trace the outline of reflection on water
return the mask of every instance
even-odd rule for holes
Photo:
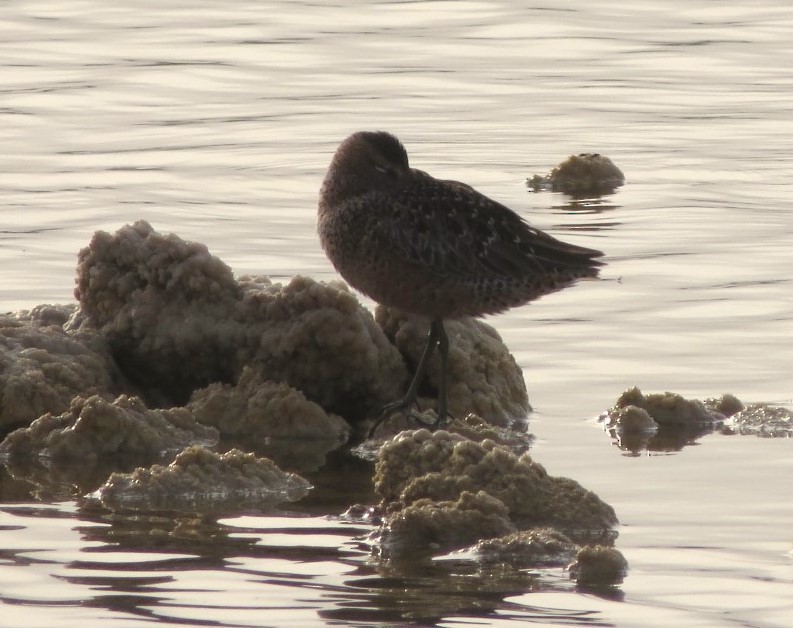
[[[114,515],[89,510],[63,511],[57,506],[24,507],[10,506],[3,508],[4,517],[15,524],[3,527],[10,544],[34,530],[45,530],[63,536],[62,525],[79,517],[80,523],[69,532],[80,549],[77,553],[54,544],[32,552],[24,548],[5,550],[2,559],[17,567],[42,566],[55,576],[62,586],[38,587],[38,604],[102,608],[133,617],[194,622],[198,625],[255,625],[281,623],[277,613],[300,613],[307,608],[316,608],[319,617],[344,623],[416,621],[426,625],[449,615],[485,616],[498,609],[501,619],[539,617],[561,621],[569,618],[566,614],[504,603],[504,597],[535,591],[573,591],[573,587],[564,575],[480,567],[471,562],[441,563],[424,562],[380,563],[371,560],[364,538],[370,530],[351,523],[291,515],[269,516],[247,516],[221,521],[154,513],[134,517]],[[287,599],[279,597],[278,590],[293,590]]]
[[[380,564],[368,552],[369,525],[337,518],[349,505],[373,501],[367,464],[340,455],[307,476],[317,488],[308,499],[280,512],[233,514],[221,519],[110,515],[74,500],[97,481],[89,464],[61,473],[12,469],[0,475],[0,595],[4,626],[138,625],[145,621],[228,626],[406,623],[488,623],[786,626],[790,617],[789,523],[793,518],[790,442],[734,436],[702,438],[676,455],[622,457],[590,420],[629,386],[702,398],[730,391],[745,399],[790,402],[792,306],[791,137],[789,51],[793,14],[784,0],[729,5],[711,2],[594,4],[571,0],[546,6],[517,2],[376,2],[362,12],[357,5],[266,2],[156,4],[60,3],[33,1],[2,6],[0,135],[6,159],[0,177],[0,311],[72,300],[75,255],[96,229],[112,230],[139,219],[206,245],[240,274],[265,272],[280,281],[300,272],[322,280],[336,277],[316,242],[314,219],[319,181],[339,139],[360,128],[391,130],[407,144],[414,167],[471,184],[552,233],[608,253],[604,276],[491,320],[523,367],[533,407],[530,428],[538,437],[532,455],[552,473],[580,480],[614,506],[623,525],[618,543],[633,568],[616,600],[577,593],[562,572],[486,572],[472,563]],[[611,196],[577,199],[525,190],[524,177],[580,151],[609,154],[625,173],[627,185]]]

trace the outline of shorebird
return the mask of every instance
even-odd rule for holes
[[[438,347],[441,365],[439,381],[436,428],[445,424],[447,412],[447,373],[449,342],[443,320],[494,314],[564,288],[580,278],[596,276],[602,263],[596,259],[603,255],[601,251],[565,243],[533,227],[513,211],[461,182],[437,179],[409,165],[407,152],[401,142],[390,133],[361,131],[347,137],[336,150],[321,188],[318,209],[318,232],[323,249],[341,276],[353,287],[379,303],[430,320],[426,345],[404,398],[386,405],[369,433],[394,412],[408,410],[416,403],[419,386],[434,348]]]

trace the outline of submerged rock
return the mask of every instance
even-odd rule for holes
[[[475,493],[462,490],[456,499],[435,499],[427,497],[414,500],[386,518],[381,528],[382,547],[386,555],[403,555],[412,551],[439,551],[457,548],[471,544],[482,538],[492,538],[516,532],[516,527],[510,519],[509,509],[503,502],[480,489]]]
[[[708,398],[703,401],[686,399],[677,393],[644,394],[634,386],[622,393],[614,405],[598,417],[621,449],[636,453],[645,449],[652,451],[675,451],[694,442],[701,436],[717,431],[727,434],[756,435],[763,437],[793,437],[793,413],[787,408],[760,403],[746,405],[734,395],[728,393],[716,398]]]
[[[623,392],[612,407],[600,415],[599,419],[620,449],[635,453],[645,450],[656,451],[676,451],[689,444],[723,424],[726,416],[715,408],[729,409],[741,403],[732,396],[726,395],[719,399],[712,399],[704,403],[698,400],[687,400],[678,394],[670,392],[644,395],[636,386]]]
[[[622,393],[613,406],[599,418],[609,427],[627,430],[651,430],[655,426],[686,428],[694,430],[703,429],[713,429],[722,423],[726,417],[713,407],[733,407],[732,398],[726,401],[712,400],[708,406],[700,400],[688,400],[676,393],[669,392],[644,395],[636,386]]]
[[[575,562],[569,567],[570,577],[576,580],[579,586],[590,588],[611,587],[622,582],[628,571],[628,563],[622,554],[614,548],[597,545],[597,546],[584,546],[577,554]]]
[[[110,395],[121,388],[123,379],[112,358],[106,340],[96,331],[81,329],[66,331],[64,325],[75,310],[74,306],[41,305],[29,311],[23,311],[13,314],[0,314],[0,432],[5,432],[12,428],[29,425],[33,420],[46,413],[58,414],[68,409],[71,401],[76,395],[89,396],[96,394]]]
[[[254,507],[258,510],[285,501],[295,501],[305,496],[311,487],[307,481],[296,474],[284,472],[270,460],[234,449],[223,454],[216,453],[199,446],[191,446],[178,454],[170,465],[164,466],[156,464],[149,468],[136,468],[132,473],[113,473],[95,495],[103,505],[111,509],[227,511],[231,508]]]
[[[610,193],[624,184],[625,180],[623,173],[608,157],[595,153],[582,153],[577,155],[572,155],[556,167],[546,176],[535,175],[526,180],[527,185],[535,192],[546,189],[571,195],[598,194]]]
[[[617,401],[616,407],[624,407],[629,404],[644,409],[659,425],[668,426],[677,426],[694,428],[707,427],[715,427],[725,419],[724,415],[708,407],[700,400],[689,400],[676,393],[669,392],[644,395],[639,389],[634,387],[623,393]]]
[[[646,410],[640,407],[633,405],[629,405],[622,407],[616,407],[609,411],[606,423],[607,427],[616,429],[622,432],[634,432],[652,434],[658,431],[658,424]]]
[[[729,428],[731,432],[743,435],[753,435],[761,437],[782,438],[793,437],[793,412],[787,408],[760,403],[749,404],[731,417]]]
[[[381,531],[381,541],[384,552],[398,554],[406,551],[455,549],[486,539],[537,527],[550,526],[577,540],[596,538],[610,542],[615,536],[613,530],[617,520],[613,509],[573,480],[550,476],[527,455],[519,456],[491,441],[475,442],[444,431],[417,430],[400,434],[383,446],[378,455],[375,477],[375,490],[381,498],[385,517]]]
[[[177,451],[192,443],[214,444],[218,439],[218,430],[197,423],[190,411],[184,408],[159,409],[149,410],[139,398],[122,395],[112,402],[95,395],[87,398],[76,396],[66,412],[56,416],[48,413],[37,419],[27,428],[21,428],[8,435],[0,445],[0,455],[18,459],[44,458],[56,461],[89,461],[104,457],[121,456],[127,461],[132,458],[145,463],[157,460],[170,451]]]
[[[508,449],[517,455],[525,453],[529,450],[534,438],[527,430],[527,423],[523,421],[517,421],[506,427],[490,424],[477,415],[472,413],[461,419],[453,419],[443,428],[448,432],[462,436],[470,440],[478,442],[488,440]]]
[[[501,537],[482,540],[469,550],[477,559],[484,563],[494,563],[507,564],[516,568],[549,567],[565,567],[572,562],[580,547],[564,534],[551,528],[536,528],[518,531]]]
[[[448,372],[448,390],[449,410],[450,416],[464,416],[474,413],[492,425],[505,426],[525,418],[531,409],[521,369],[493,327],[477,319],[468,318],[443,322],[450,341]],[[395,310],[379,306],[374,316],[389,338],[406,358],[413,369],[418,362],[425,344],[429,325],[426,320],[407,316]],[[427,370],[425,389],[420,390],[421,406],[425,408],[435,408],[440,370],[439,356],[436,351],[430,360]]]

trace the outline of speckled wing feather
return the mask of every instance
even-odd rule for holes
[[[564,243],[532,227],[510,209],[488,198],[467,185],[459,182],[439,180],[415,170],[414,184],[391,197],[392,210],[379,216],[377,229],[383,238],[383,243],[406,261],[431,268],[439,273],[454,276],[466,276],[518,278],[538,274],[593,269],[601,264],[593,258],[603,254],[599,251]]]

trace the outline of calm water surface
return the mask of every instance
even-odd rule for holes
[[[363,11],[357,3],[249,2],[68,2],[30,0],[0,5],[0,138],[5,156],[0,174],[0,308],[5,311],[71,300],[76,254],[96,229],[112,230],[142,217],[159,229],[204,242],[240,274],[336,276],[318,246],[314,225],[317,190],[334,148],[349,132],[365,128],[391,130],[406,143],[413,166],[470,183],[556,235],[607,251],[609,263],[600,282],[588,282],[491,320],[522,365],[534,408],[530,429],[539,437],[532,455],[553,473],[575,478],[614,506],[622,523],[618,544],[632,568],[618,595],[602,597],[576,592],[560,573],[497,577],[470,566],[384,566],[371,559],[364,539],[371,529],[333,519],[352,502],[371,499],[367,470],[334,460],[311,497],[280,514],[194,520],[160,516],[130,518],[85,509],[38,486],[3,475],[0,511],[0,626],[142,625],[151,622],[220,626],[416,623],[662,626],[789,626],[793,624],[793,446],[790,441],[710,435],[675,453],[630,456],[613,445],[592,419],[629,386],[701,398],[730,391],[745,400],[790,404],[793,369],[793,107],[793,7],[785,0],[732,4],[695,0],[616,2],[376,2]],[[606,153],[624,170],[629,183],[615,195],[577,203],[559,194],[528,194],[522,180],[584,150]]]

